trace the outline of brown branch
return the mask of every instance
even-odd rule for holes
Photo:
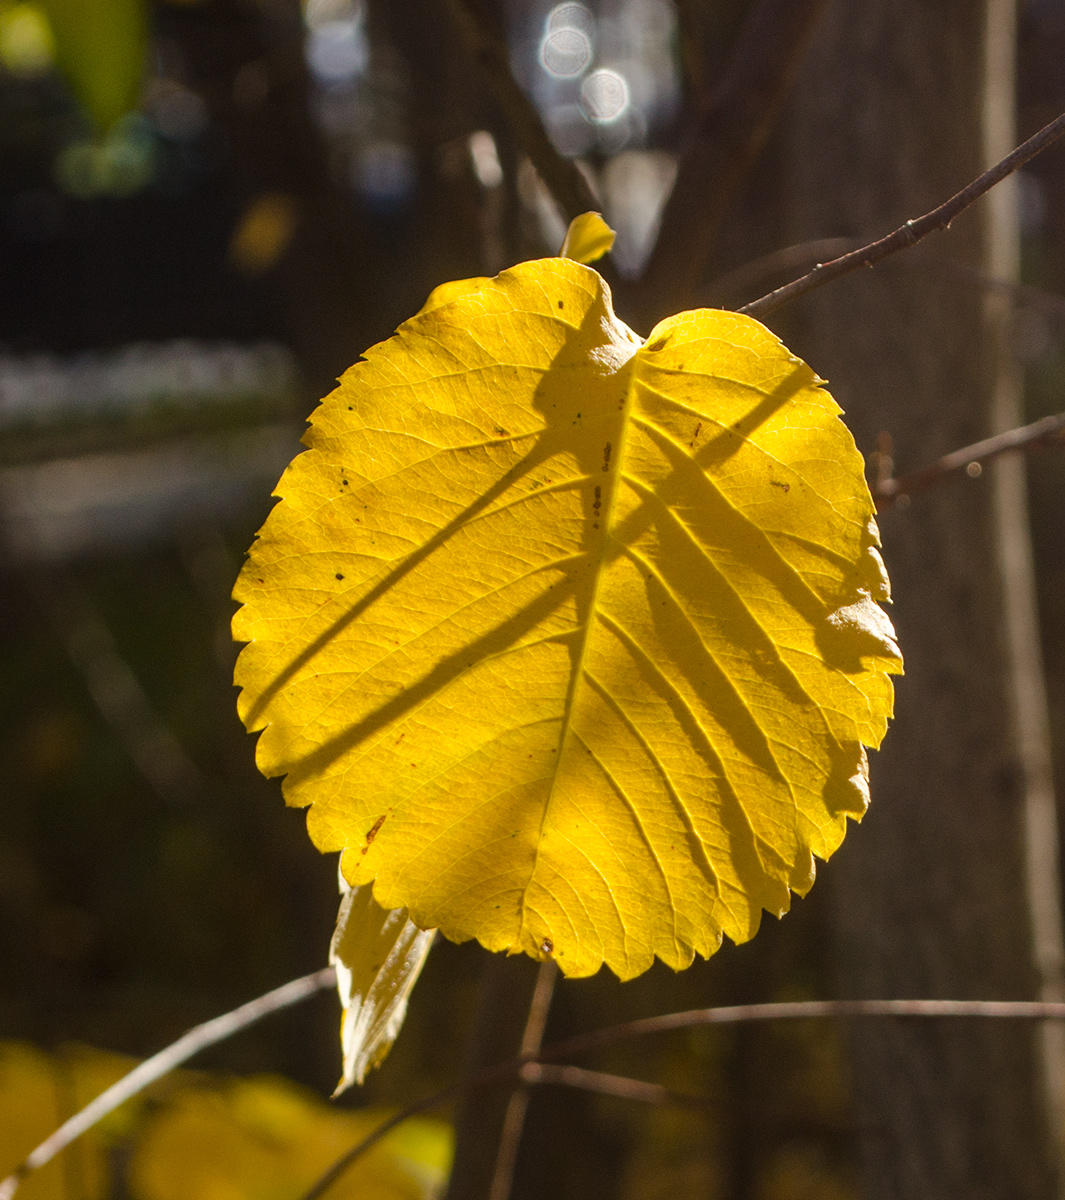
[[[508,123],[539,175],[568,221],[585,212],[598,210],[600,206],[593,196],[586,180],[572,161],[560,155],[549,139],[538,111],[520,87],[511,69],[508,49],[505,39],[482,8],[482,0],[446,0],[455,23],[476,60]]]
[[[786,246],[749,261],[715,278],[699,290],[698,297],[701,307],[721,307],[712,301],[718,296],[741,293],[747,288],[766,283],[779,273],[792,272],[801,268],[808,269],[811,264],[821,261],[827,256],[838,256],[862,244],[855,238],[833,237],[814,239]]]
[[[661,231],[637,289],[637,298],[645,309],[669,300],[670,312],[685,306],[693,295],[703,275],[714,242],[735,193],[766,140],[796,74],[809,39],[829,0],[755,0],[742,26],[718,84],[698,103],[694,127],[682,152],[676,181],[663,211]]]
[[[831,261],[819,264],[805,275],[735,310],[751,316],[763,317],[792,301],[842,276],[872,265],[897,252],[911,247],[931,233],[947,228],[952,220],[991,188],[1059,139],[1065,132],[1065,114],[1062,114],[944,203],[917,219],[908,221],[888,235]]]
[[[719,300],[771,279],[776,274],[797,269],[824,260],[827,255],[841,255],[866,244],[855,238],[833,237],[808,240],[787,246],[753,259],[719,276],[700,289],[698,300],[701,307],[722,307]],[[1065,319],[1065,296],[1043,288],[988,276],[974,267],[919,248],[914,255],[900,261],[923,270],[931,267],[986,291],[997,291],[1012,297],[1016,303],[1023,303],[1060,321]]]
[[[933,1018],[980,1018],[1036,1020],[1065,1020],[1065,1002],[920,1000],[843,1000],[835,1001],[804,1001],[733,1006],[686,1011],[638,1020],[598,1030],[551,1044],[533,1057],[520,1056],[481,1070],[430,1096],[416,1101],[399,1111],[339,1158],[300,1200],[319,1200],[354,1162],[406,1119],[443,1104],[465,1091],[487,1087],[512,1076],[520,1076],[534,1064],[545,1063],[634,1038],[705,1025],[731,1025],[772,1020],[872,1017]]]
[[[873,498],[879,508],[887,507],[915,493],[929,489],[948,477],[964,471],[973,476],[979,475],[983,464],[1009,452],[1026,451],[1056,443],[1065,443],[1065,413],[1044,418],[1029,425],[1007,431],[945,455],[936,462],[918,471],[896,478],[889,477],[875,479],[872,488]]]
[[[528,1088],[521,1087],[510,1094],[497,1147],[488,1200],[508,1200],[511,1192],[515,1168],[529,1102]],[[521,1058],[536,1056],[541,1047],[551,1001],[558,975],[558,968],[554,961],[549,959],[540,964],[520,1047]],[[526,1083],[523,1073],[519,1073],[520,1082]]]
[[[325,988],[335,984],[335,971],[330,967],[292,981],[229,1012],[195,1027],[169,1046],[140,1064],[73,1116],[31,1152],[23,1162],[0,1183],[0,1200],[10,1200],[27,1175],[46,1164],[75,1140],[126,1101],[160,1079],[200,1051],[229,1037],[270,1014],[308,998]]]

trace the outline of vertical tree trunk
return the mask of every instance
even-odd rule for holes
[[[896,723],[873,763],[873,809],[826,873],[835,888],[842,995],[1037,998],[1060,986],[1060,926],[1053,803],[1047,804],[1045,718],[1039,728],[1040,688],[1021,484],[1012,465],[1004,476],[955,483],[883,516],[881,524],[908,674],[899,684]],[[930,208],[978,173],[1012,136],[1010,124],[1011,0],[870,0],[833,6],[797,91],[790,193],[795,238],[874,235]],[[794,318],[796,348],[830,381],[864,452],[873,449],[879,430],[891,432],[899,471],[915,468],[1016,418],[1017,407],[1004,334],[1009,314],[936,263],[933,253],[984,271],[1011,271],[1016,255],[1010,207],[1001,200],[965,214],[928,252],[840,282],[812,296]],[[1033,1028],[1003,1023],[869,1024],[852,1029],[854,1075],[869,1197],[1051,1197],[1056,1188],[1053,1103],[1045,1084],[1063,1072],[1057,1047]]]

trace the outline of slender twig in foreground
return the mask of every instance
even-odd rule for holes
[[[878,508],[888,507],[903,497],[931,488],[951,475],[966,471],[973,475],[979,475],[982,464],[1009,452],[1032,449],[1056,443],[1065,443],[1065,413],[1044,418],[1029,425],[1004,432],[948,454],[926,468],[903,476],[876,480],[872,488],[873,496]]]
[[[1036,1020],[1065,1020],[1065,1002],[920,1000],[844,1000],[836,1001],[804,1001],[731,1006],[687,1011],[647,1018],[605,1028],[548,1045],[535,1056],[520,1056],[472,1074],[431,1096],[416,1101],[389,1118],[337,1160],[300,1200],[319,1200],[356,1160],[409,1117],[442,1105],[464,1091],[489,1086],[512,1075],[523,1075],[530,1067],[638,1037],[705,1025],[731,1025],[751,1022],[821,1018],[886,1017],[925,1018],[986,1018]]]
[[[511,70],[508,46],[500,31],[495,29],[481,6],[481,0],[446,0],[454,20],[480,67],[515,136],[528,156],[544,184],[569,221],[585,212],[599,209],[586,181],[572,160],[562,157],[550,141],[536,107],[520,87]]]
[[[791,301],[844,275],[876,263],[896,252],[911,247],[930,233],[946,228],[955,217],[996,184],[1022,166],[1065,134],[1064,113],[940,206],[917,219],[908,221],[890,234],[829,262],[820,263],[809,273],[736,310],[751,316],[763,317]]]
[[[140,1064],[72,1117],[30,1153],[20,1166],[0,1183],[0,1200],[10,1200],[25,1177],[51,1160],[72,1142],[126,1101],[179,1066],[200,1051],[223,1040],[272,1013],[308,998],[323,989],[335,984],[335,971],[330,967],[292,981],[229,1012],[195,1027],[165,1049]]]

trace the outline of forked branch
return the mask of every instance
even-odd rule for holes
[[[706,1025],[728,1025],[775,1020],[870,1017],[943,1018],[979,1018],[1041,1020],[1065,1020],[1065,1002],[918,1000],[842,1000],[838,1001],[804,1001],[719,1007],[667,1014],[608,1027],[548,1045],[536,1056],[521,1056],[474,1073],[443,1090],[413,1103],[391,1117],[334,1163],[300,1200],[320,1200],[357,1159],[408,1118],[443,1104],[465,1091],[487,1087],[516,1074],[531,1083],[536,1077],[534,1065],[554,1061],[638,1037]],[[624,1087],[631,1099],[651,1100],[651,1094],[633,1080],[620,1081],[613,1094],[620,1095]],[[548,1070],[541,1081],[562,1082],[563,1077]],[[580,1086],[577,1074],[565,1077],[570,1086]],[[656,1090],[655,1102],[665,1098]]]
[[[1065,444],[1065,413],[1044,418],[1031,424],[1004,432],[945,455],[930,466],[896,478],[890,476],[876,479],[872,486],[872,493],[878,509],[890,506],[915,493],[924,491],[963,471],[973,476],[979,475],[983,464],[1009,452],[1030,450],[1055,444]]]

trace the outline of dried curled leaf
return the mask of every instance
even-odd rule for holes
[[[647,970],[656,955],[675,968],[755,933],[763,908],[778,915],[814,881],[813,855],[828,857],[868,802],[864,746],[878,745],[893,706],[889,673],[902,669],[890,624],[877,603],[889,595],[861,458],[821,382],[764,327],[745,316],[703,309],[663,321],[645,343],[614,316],[602,277],[573,260],[547,259],[436,290],[423,310],[348,372],[313,416],[305,451],[290,466],[236,588],[241,718],[260,736],[257,761],[267,775],[284,775],[288,803],[309,806],[309,832],[321,850],[343,850],[342,870],[353,887],[371,883],[383,908],[407,908],[414,924],[499,950],[554,957],[567,975],[590,975],[605,961],[623,979]]]
[[[379,1064],[391,1049],[405,1018],[408,999],[434,940],[435,930],[421,930],[410,921],[405,910],[385,910],[374,901],[370,885],[354,888],[345,886],[336,928],[330,947],[330,964],[335,966],[343,1014],[341,1032],[343,1075],[337,1094],[356,1083],[362,1083],[368,1071]]]

